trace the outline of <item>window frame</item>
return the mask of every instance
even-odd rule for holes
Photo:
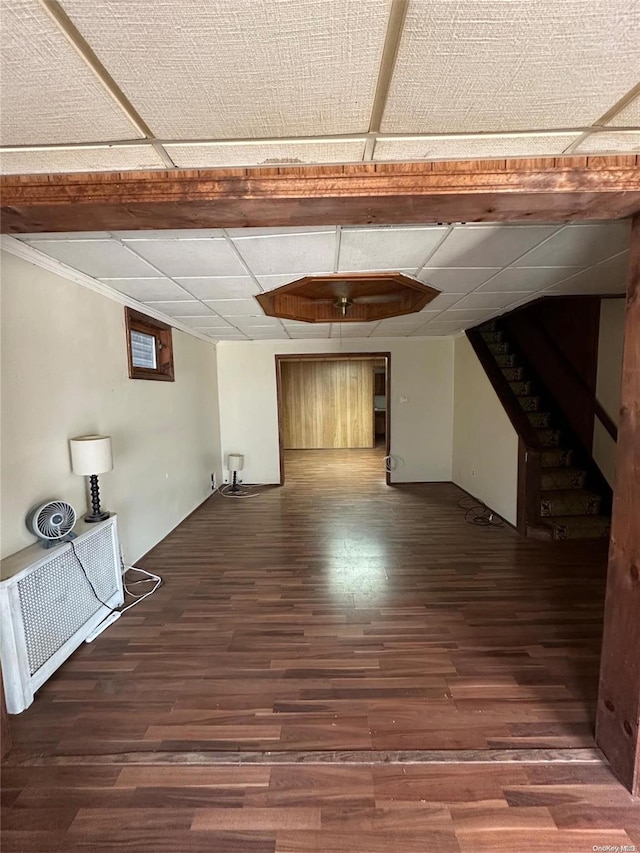
[[[174,369],[172,335],[172,330],[171,326],[128,307],[125,307],[125,317],[129,379],[164,381],[174,381]],[[157,368],[147,368],[134,365],[133,360],[131,335],[133,331],[152,336],[155,340]]]

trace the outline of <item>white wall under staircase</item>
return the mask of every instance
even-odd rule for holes
[[[454,371],[453,482],[483,502],[507,521],[515,526],[517,517],[518,437],[466,336],[455,339]]]

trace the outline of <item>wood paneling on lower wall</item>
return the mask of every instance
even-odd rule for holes
[[[371,448],[374,444],[373,417],[373,361],[369,360],[315,360],[285,362],[281,364],[282,376],[282,422],[283,444],[285,449],[353,448]]]

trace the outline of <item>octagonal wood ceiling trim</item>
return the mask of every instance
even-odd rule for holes
[[[255,297],[267,315],[275,317],[312,323],[341,322],[367,322],[419,312],[441,292],[398,272],[372,273],[334,274],[307,276]]]

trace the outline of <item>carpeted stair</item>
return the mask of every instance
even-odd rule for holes
[[[517,401],[527,414],[544,449],[541,454],[540,503],[541,531],[550,539],[569,539],[608,538],[610,530],[610,517],[601,511],[603,499],[600,494],[587,488],[588,471],[572,464],[574,457],[581,455],[554,414],[553,407],[547,405],[545,391],[537,377],[533,376],[519,357],[504,331],[495,320],[481,326],[480,332],[489,350],[506,379]]]

